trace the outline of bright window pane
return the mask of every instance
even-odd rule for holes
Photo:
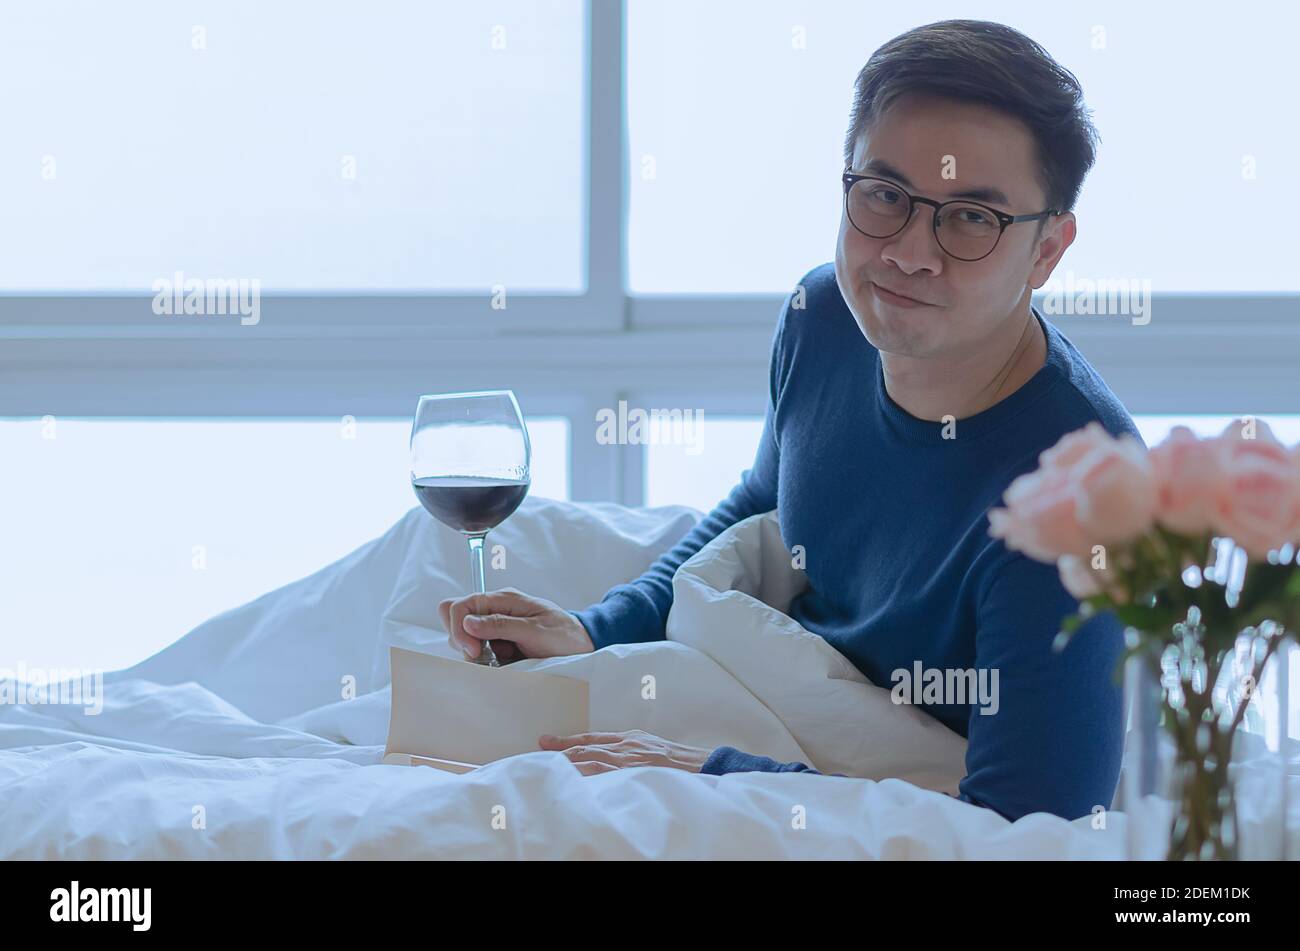
[[[1172,11],[1163,5],[1100,0],[1078,7],[1018,0],[964,3],[924,0],[895,6],[836,0],[804,5],[774,0],[721,0],[703,5],[685,0],[629,0],[628,80],[630,191],[629,282],[633,293],[784,292],[810,267],[833,259],[842,198],[839,179],[854,77],[875,48],[898,34],[930,21],[960,17],[998,20],[1026,32],[1079,77],[1104,142],[1079,204],[1080,236],[1061,263],[1059,277],[1151,280],[1152,291],[1300,291],[1290,216],[1276,212],[1292,202],[1291,160],[1300,150],[1300,123],[1278,119],[1292,113],[1294,38],[1300,28],[1300,5],[1270,5],[1267,29],[1250,16],[1227,16],[1221,3],[1189,2]]]
[[[8,580],[0,608],[6,656],[0,666],[118,668],[145,658],[212,616],[311,573],[380,535],[416,503],[409,481],[409,420],[287,420],[60,420],[52,432],[42,420],[0,421],[0,458],[6,460],[0,514],[6,544],[0,547],[0,576]],[[533,449],[533,495],[568,498],[568,421],[535,417],[527,422]]]
[[[1163,440],[1175,425],[1185,426],[1201,437],[1215,436],[1222,432],[1227,425],[1240,417],[1235,415],[1164,415],[1151,414],[1133,416],[1144,441],[1150,448]],[[1258,421],[1267,423],[1276,438],[1288,446],[1300,443],[1300,414],[1274,414],[1255,416]]]
[[[518,290],[580,291],[583,287],[585,12],[582,0],[490,0],[468,4],[409,0],[359,5],[349,0],[134,0],[127,4],[80,0],[5,4],[0,16],[0,119],[5,139],[0,164],[0,290],[148,290],[158,277],[259,279],[263,290],[486,291],[497,283]]]
[[[753,464],[763,425],[762,417],[714,417],[706,415],[699,425],[699,436],[692,442],[662,438],[666,433],[651,431],[651,438],[662,437],[645,445],[645,493],[648,506],[682,504],[707,512],[725,499],[738,482],[742,471]]]
[[[762,417],[706,417],[703,423],[698,452],[687,445],[664,442],[645,446],[645,484],[647,505],[684,504],[707,512],[725,498],[738,482],[742,472],[753,464],[762,430]],[[1163,440],[1175,425],[1184,425],[1203,437],[1216,435],[1237,417],[1232,415],[1164,415],[1140,414],[1133,417],[1141,435],[1149,447]],[[1274,414],[1255,417],[1260,421],[1267,423],[1279,440],[1288,445],[1300,444],[1300,414]]]

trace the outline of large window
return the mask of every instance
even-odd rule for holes
[[[6,5],[0,16],[0,82],[5,143],[0,164],[0,290],[144,292],[178,272],[195,279],[259,279],[262,291],[467,292],[581,291],[584,285],[585,9],[581,0],[397,3],[132,0],[130,4],[54,0]]]
[[[1295,35],[1300,29],[1300,6],[1270,5],[1266,24],[1252,16],[1230,16],[1221,3],[1191,2],[1170,6],[1103,0],[1076,6],[1016,0],[964,3],[929,0],[894,5],[837,0],[798,4],[783,0],[631,0],[628,10],[629,217],[630,287],[635,294],[785,292],[810,266],[832,259],[842,196],[838,179],[854,78],[875,47],[919,24],[954,17],[993,19],[1024,30],[1079,77],[1103,142],[1078,206],[1079,238],[1062,265],[1082,279],[1146,279],[1156,292],[1221,291],[1257,293],[1300,290],[1290,215],[1277,213],[1291,202],[1290,161],[1300,149],[1300,125],[1290,120]]]
[[[331,420],[117,420],[61,419],[0,422],[0,459],[5,459],[0,515],[5,544],[0,545],[0,578],[7,579],[0,615],[6,651],[33,666],[123,667],[145,658],[210,617],[312,573],[383,533],[417,503],[410,487],[409,420],[339,418]],[[568,422],[536,417],[528,422],[533,455],[533,495],[568,498]]]
[[[1170,11],[1108,0],[1080,9],[1024,2],[920,3],[892,8],[840,0],[652,0],[381,0],[375,3],[235,0],[52,0],[0,7],[0,208],[0,439],[7,538],[0,566],[18,594],[0,607],[4,628],[52,650],[68,630],[107,667],[131,661],[211,614],[313,570],[382,532],[412,502],[404,482],[406,417],[420,393],[513,387],[547,456],[533,491],[577,499],[713,507],[752,461],[767,390],[771,337],[783,298],[800,275],[833,257],[842,147],[854,76],[877,45],[916,24],[949,16],[993,17],[1025,29],[1079,75],[1104,141],[1082,197],[1080,237],[1062,266],[1082,279],[1149,279],[1158,300],[1148,324],[1070,316],[1057,321],[1156,440],[1163,425],[1150,414],[1300,414],[1300,284],[1291,260],[1288,162],[1300,147],[1289,96],[1295,7],[1270,7],[1267,25],[1204,2]],[[259,320],[158,316],[149,305],[155,281],[256,279],[263,295]],[[641,410],[704,411],[702,442],[611,443],[598,437],[598,420],[624,403]],[[358,419],[355,442],[337,436],[343,414]],[[57,444],[40,440],[44,416],[59,423]],[[205,546],[207,570],[191,569],[194,546]]]

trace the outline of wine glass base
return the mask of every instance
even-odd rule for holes
[[[501,665],[489,642],[484,641],[481,646],[480,654],[474,659],[474,663],[484,666],[493,667],[500,667]]]

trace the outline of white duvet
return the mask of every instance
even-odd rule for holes
[[[588,680],[593,730],[641,729],[697,746],[730,745],[847,776],[747,773],[715,777],[662,768],[635,768],[583,778],[561,753],[541,751],[501,760],[462,777],[426,768],[380,765],[388,719],[388,648],[393,645],[452,656],[436,614],[437,601],[464,593],[469,570],[463,539],[415,508],[383,536],[311,576],[214,618],[134,668],[106,675],[102,713],[64,704],[0,705],[0,858],[1088,858],[1159,857],[1158,808],[1130,845],[1121,813],[1069,821],[1041,813],[1012,822],[948,796],[962,775],[966,741],[916,709],[895,705],[831,647],[781,613],[805,582],[791,566],[774,515],[756,516],[728,530],[678,570],[667,642],[615,646],[587,655],[519,663]],[[641,509],[530,498],[488,541],[505,567],[489,572],[489,587],[513,586],[575,609],[596,602],[612,585],[635,577],[694,524],[696,513],[683,508]],[[1260,838],[1267,822],[1246,810],[1242,822]]]

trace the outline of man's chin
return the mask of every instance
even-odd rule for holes
[[[878,351],[900,356],[925,357],[933,354],[935,350],[933,334],[923,318],[910,320],[892,317],[886,318],[879,314],[869,305],[851,308],[856,322],[865,339]]]

